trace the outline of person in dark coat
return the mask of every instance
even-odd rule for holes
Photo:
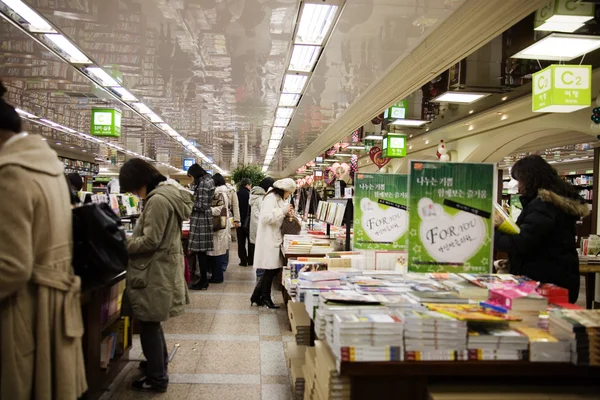
[[[210,263],[207,253],[214,250],[213,237],[212,210],[212,201],[215,190],[215,185],[211,176],[199,164],[193,164],[188,171],[188,176],[194,177],[194,197],[195,199],[190,220],[190,229],[188,247],[189,252],[196,255],[196,259],[199,265],[201,280],[189,288],[193,290],[206,290],[209,284],[208,277],[208,270]]]
[[[253,265],[254,251],[254,244],[251,243],[249,239],[249,220],[247,225],[246,222],[250,215],[249,203],[250,195],[250,191],[252,188],[251,181],[247,178],[243,178],[240,183],[240,188],[237,193],[240,215],[242,226],[236,228],[237,233],[238,253],[240,260],[240,266],[249,266]],[[248,247],[246,250],[246,242]]]
[[[576,222],[590,214],[589,208],[576,189],[567,182],[560,178],[556,170],[542,158],[536,155],[532,155],[519,160],[513,167],[511,171],[512,178],[518,181],[523,210],[516,222],[521,232],[515,236],[496,231],[494,240],[495,250],[508,253],[510,272],[517,275],[523,275],[542,283],[551,283],[569,290],[569,302],[576,303],[580,287],[579,265],[576,240]]]

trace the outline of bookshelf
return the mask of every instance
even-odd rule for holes
[[[121,305],[122,295],[125,285],[126,272],[122,272],[105,283],[84,286],[81,295],[82,312],[85,332],[82,341],[88,386],[87,399],[92,400],[98,399],[102,395],[109,385],[128,363],[132,340],[131,317],[121,317]],[[107,351],[107,344],[111,345]]]
[[[346,232],[345,243],[345,250],[348,251],[351,249],[351,231],[353,220],[353,216],[354,212],[353,207],[353,198],[332,198],[320,202],[314,218],[327,224],[327,228],[326,232],[328,237],[330,236],[330,231],[331,225],[341,227],[345,227]],[[343,213],[340,219],[338,212]],[[340,211],[340,207],[343,207],[343,211]]]

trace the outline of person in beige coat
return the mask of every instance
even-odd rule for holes
[[[161,322],[182,314],[189,299],[184,274],[184,255],[181,237],[182,222],[189,219],[194,201],[192,192],[185,189],[176,182],[163,176],[154,166],[141,159],[134,158],[127,161],[120,170],[119,181],[122,190],[133,193],[145,200],[144,208],[131,237],[127,240],[130,260],[127,270],[127,284],[126,291],[132,310],[133,317],[141,323],[140,341],[147,362],[141,366],[144,371],[144,376],[133,382],[132,387],[136,390],[151,392],[166,392],[168,383],[168,354]]]
[[[14,108],[2,100],[5,89],[0,83],[0,302],[0,400],[76,400],[87,390],[81,340],[83,329],[80,300],[80,280],[72,270],[72,222],[69,191],[62,166],[55,153],[40,136],[21,133],[21,120]]]

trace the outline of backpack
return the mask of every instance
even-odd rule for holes
[[[84,286],[91,284],[101,284],[109,281],[117,275],[125,271],[128,264],[128,255],[126,235],[120,219],[107,203],[91,203],[78,205],[78,199],[69,186],[69,190],[71,195],[72,213],[73,243],[73,256],[72,263],[75,274],[79,275]]]

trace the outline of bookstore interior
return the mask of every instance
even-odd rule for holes
[[[119,169],[128,159],[141,158],[153,164],[163,174],[192,189],[188,169],[196,163],[212,174],[221,173],[233,187],[246,177],[256,186],[264,177],[293,178],[297,187],[289,202],[301,229],[283,235],[280,248],[283,268],[273,287],[274,298],[284,304],[280,310],[259,310],[247,304],[256,278],[252,268],[240,268],[231,260],[224,286],[212,285],[207,292],[191,292],[187,313],[164,324],[170,355],[171,392],[179,398],[318,399],[600,399],[600,202],[597,195],[600,167],[600,2],[580,0],[420,0],[404,1],[312,0],[178,1],[156,0],[0,0],[0,80],[7,89],[4,100],[16,108],[28,133],[38,135],[57,153],[66,174],[78,173],[84,182],[78,196],[82,204],[108,203],[130,235],[143,211],[144,202],[131,193],[120,193]],[[83,342],[89,399],[130,398],[119,389],[140,354],[138,320],[120,315],[127,271],[102,281],[83,284],[81,300],[85,329]],[[222,355],[212,341],[239,343],[238,354],[257,352],[258,370],[245,371],[235,358]],[[183,368],[186,340],[200,342],[195,366]],[[533,161],[554,167],[561,182],[545,187],[552,174],[531,170]],[[198,331],[186,331],[180,318],[214,321]],[[574,201],[551,191],[568,182],[580,196]],[[556,264],[578,257],[578,271],[561,270]],[[230,335],[226,321],[234,325],[248,317],[247,328]],[[280,345],[283,363],[272,369],[273,346]],[[207,362],[229,362],[225,372],[213,372]],[[562,209],[561,202],[577,202],[578,215]],[[545,228],[532,232],[532,219],[545,217]],[[182,222],[182,244],[186,250],[190,223]],[[552,248],[564,235],[575,238],[560,249]],[[536,182],[534,197],[526,191],[525,178]],[[525,273],[527,262],[549,272]],[[232,243],[231,259],[240,244]]]

